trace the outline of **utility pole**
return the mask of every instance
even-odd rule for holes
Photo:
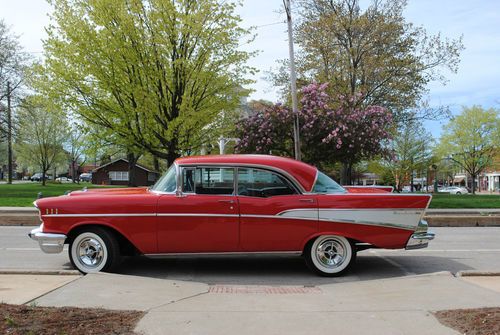
[[[11,102],[11,98],[10,81],[7,81],[7,131],[8,153],[8,179],[7,183],[12,184],[13,165],[12,150],[12,123]]]
[[[290,71],[291,89],[292,105],[292,109],[294,117],[294,151],[296,160],[301,160],[300,144],[299,127],[298,100],[297,99],[296,74],[294,53],[293,40],[293,33],[292,16],[291,5],[290,0],[283,0],[287,16],[288,30],[289,53]]]

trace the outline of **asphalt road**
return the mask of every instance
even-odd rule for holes
[[[210,284],[269,285],[311,285],[399,277],[443,271],[449,271],[453,273],[464,270],[500,271],[500,227],[475,227],[473,228],[432,228],[437,235],[436,240],[432,241],[429,248],[411,251],[399,250],[366,250],[358,253],[357,262],[349,274],[339,278],[325,278],[316,276],[309,271],[301,257],[295,256],[209,256],[198,257],[186,256],[161,259],[149,259],[141,257],[127,259],[120,267],[119,273],[131,275],[202,282]],[[62,254],[47,255],[40,251],[36,242],[30,240],[26,235],[33,227],[0,227],[0,270],[62,270],[71,269],[66,249]]]

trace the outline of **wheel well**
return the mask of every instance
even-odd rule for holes
[[[86,225],[81,225],[74,228],[68,233],[67,238],[65,242],[66,243],[70,244],[73,240],[80,232],[88,230],[90,228],[98,228],[103,229],[111,233],[116,239],[119,245],[121,254],[127,256],[132,256],[140,254],[136,247],[124,236],[119,232],[113,228],[104,225],[94,224],[84,224]]]

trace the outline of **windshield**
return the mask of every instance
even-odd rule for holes
[[[318,174],[316,182],[313,188],[312,193],[320,193],[324,194],[337,193],[343,193],[347,191],[332,179],[325,174],[319,171],[318,170]]]
[[[176,188],[176,173],[175,164],[174,164],[172,165],[171,165],[167,172],[151,187],[152,192],[153,191],[166,192],[175,192]]]

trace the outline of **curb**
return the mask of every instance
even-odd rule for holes
[[[463,270],[465,271],[460,271],[456,273],[456,277],[476,277],[474,276],[489,277],[500,276],[500,272],[496,271],[488,271],[470,270]]]
[[[82,275],[79,271],[75,270],[0,270],[0,275]]]

